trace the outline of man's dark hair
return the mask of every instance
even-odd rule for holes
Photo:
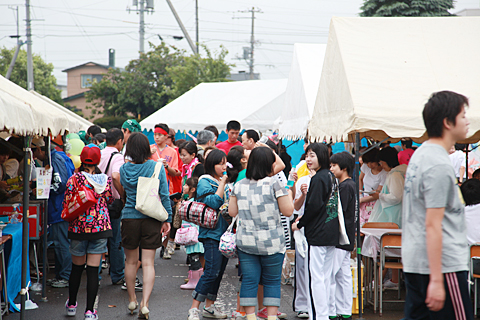
[[[465,106],[468,106],[468,98],[460,94],[449,91],[441,91],[432,94],[425,106],[423,110],[423,118],[427,133],[430,138],[436,137],[441,138],[443,134],[443,122],[445,118],[454,125],[456,125],[456,117],[463,110]]]
[[[466,144],[456,143],[455,146],[455,150],[464,151],[465,151],[468,146],[468,144]]]
[[[125,153],[125,157],[130,157],[134,163],[139,164],[143,163],[151,157],[151,151],[149,141],[147,137],[142,133],[136,132],[132,133],[128,140],[126,147]]]
[[[123,131],[117,128],[112,128],[107,131],[105,141],[106,139],[106,145],[108,146],[112,146],[116,145],[119,140],[124,139],[124,136]]]
[[[203,129],[206,130],[213,132],[216,137],[218,138],[219,136],[219,132],[217,128],[213,125],[208,125],[210,126],[207,126]]]
[[[179,147],[180,146],[187,141],[184,139],[179,139],[175,141],[175,146]]]
[[[101,133],[101,128],[99,126],[95,125],[91,126],[87,129],[87,134],[94,136],[99,133]]]
[[[406,149],[411,149],[412,147],[413,141],[409,138],[405,138],[401,140],[401,145]]]
[[[227,157],[223,150],[215,149],[210,152],[205,160],[204,167],[205,172],[213,177],[215,177],[216,174],[215,169],[215,165],[222,163],[225,159],[226,162],[226,157]]]
[[[467,206],[472,205],[479,204],[480,202],[480,180],[476,179],[469,179],[463,183],[460,188],[462,193],[463,198]]]
[[[238,130],[238,132],[241,128],[241,124],[238,121],[232,120],[228,122],[226,128],[227,132],[231,130]]]
[[[166,131],[168,137],[169,133],[169,130],[170,132],[168,125],[163,123],[158,123],[160,124],[156,124],[155,127],[156,128],[160,128]]]
[[[259,134],[258,134],[256,130],[250,129],[249,130],[245,130],[244,134],[245,133],[247,134],[247,138],[249,139],[253,139],[254,143],[255,143],[260,140]]]
[[[275,156],[273,152],[270,148],[264,147],[258,147],[254,148],[250,154],[247,166],[246,177],[248,179],[257,181],[264,178],[268,176],[272,173],[272,167],[275,160]]]
[[[377,148],[373,148],[366,153],[362,155],[363,164],[364,163],[378,162],[378,155],[379,151]]]
[[[272,140],[268,139],[265,144],[270,148],[277,154],[278,154],[278,147]]]
[[[390,147],[386,147],[379,151],[378,156],[378,161],[383,161],[387,163],[387,164],[390,168],[394,168],[398,166],[399,164],[398,157],[398,153],[396,149],[392,147],[388,146]]]
[[[215,135],[212,131],[208,130],[205,129],[205,130],[200,131],[197,136],[197,143],[200,145],[205,145],[210,141],[215,141]]]
[[[477,169],[473,172],[472,177],[472,178],[476,179],[480,179],[480,168],[478,169]]]
[[[103,143],[105,141],[106,137],[107,136],[103,133],[99,133],[95,135],[94,138],[96,140],[100,143]]]
[[[351,177],[353,176],[355,162],[352,155],[345,151],[331,155],[330,162],[333,164],[337,164],[341,170],[346,169],[348,176]]]
[[[329,170],[330,168],[330,161],[329,150],[326,144],[322,143],[311,143],[306,149],[305,154],[306,154],[310,151],[314,152],[317,156],[318,162],[320,166],[320,169],[325,169]]]

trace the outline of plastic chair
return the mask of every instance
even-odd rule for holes
[[[387,257],[385,250],[388,249],[401,249],[401,234],[395,233],[386,233],[381,236],[380,242],[380,260],[378,263],[378,278],[383,274],[383,269],[388,269],[403,270],[403,264],[400,262],[387,262],[385,258],[393,258],[391,257]],[[375,285],[375,290],[378,290],[380,295],[380,316],[382,316],[383,302],[382,286]],[[399,276],[398,293],[398,300],[390,300],[387,302],[404,302],[404,300],[400,300],[401,296],[400,285],[400,278]],[[398,257],[392,257],[395,259],[401,259]]]
[[[473,271],[473,260],[479,260],[480,258],[480,244],[472,244],[470,247],[470,271],[471,279],[474,283],[474,315],[476,319],[477,317],[477,279],[479,279],[480,278],[480,274],[475,274]]]
[[[364,228],[387,229],[399,229],[399,227],[396,223],[390,222],[367,222],[361,227]],[[365,278],[365,283],[370,284],[372,281],[371,276],[370,263],[366,261],[363,262],[366,267]],[[376,275],[376,266],[378,262],[378,258],[375,258],[373,262],[374,276],[373,280],[374,284],[377,282]],[[377,291],[375,288],[373,302],[374,306],[374,311],[376,314],[378,297],[377,295]],[[365,297],[365,302],[371,301],[371,291],[367,286]]]
[[[399,227],[396,223],[390,222],[367,222],[361,227],[364,228],[368,228],[387,229],[399,229]]]

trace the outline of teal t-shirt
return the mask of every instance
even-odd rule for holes
[[[245,178],[246,178],[246,169],[243,169],[243,170],[239,172],[238,176],[235,183],[236,183]]]

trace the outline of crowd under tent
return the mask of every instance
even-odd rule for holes
[[[73,113],[50,100],[32,91],[27,91],[0,75],[0,131],[25,137],[23,150],[16,150],[23,153],[24,173],[29,172],[30,150],[30,144],[32,136],[45,136],[46,150],[50,150],[50,142],[49,135],[55,136],[69,132],[75,132],[87,128],[91,123]],[[15,234],[21,234],[21,254],[15,255],[13,260],[21,261],[21,282],[19,286],[15,281],[15,286],[8,285],[10,310],[16,309],[13,299],[20,291],[20,317],[24,319],[25,303],[27,298],[29,271],[28,251],[29,243],[29,223],[30,219],[23,219],[20,230]],[[23,191],[25,195],[29,195],[29,179],[23,176]],[[42,214],[42,229],[47,230],[47,214]],[[23,208],[29,208],[29,196],[23,196]],[[43,277],[42,298],[45,298],[45,277]],[[46,231],[42,236],[42,242],[46,248]],[[44,212],[48,212],[48,201],[44,202]],[[46,276],[45,268],[46,250],[44,250],[44,276]],[[47,151],[47,163],[49,163],[50,155]],[[1,140],[2,145],[6,142]]]
[[[469,98],[471,107],[466,111],[470,122],[470,131],[466,142],[477,142],[480,138],[480,91],[480,62],[477,58],[480,54],[480,17],[372,18],[335,18],[331,21],[325,57],[313,115],[309,125],[309,136],[311,140],[320,141],[326,140],[355,142],[355,174],[357,197],[359,188],[358,180],[360,147],[360,137],[369,137],[379,141],[385,140],[394,141],[408,136],[417,142],[425,141],[426,137],[422,116],[423,106],[433,92],[448,90],[463,94]],[[357,205],[357,243],[360,243],[360,222]],[[358,272],[358,287],[359,301],[362,294],[360,272]],[[357,270],[361,268],[361,251],[358,251]],[[359,317],[362,318],[362,305],[359,303]]]
[[[304,138],[307,132],[308,124],[312,116],[316,98],[326,50],[326,44],[318,44],[296,43],[294,46],[293,57],[288,80],[285,96],[285,102],[279,122],[279,136],[290,140],[294,140]]]
[[[155,125],[159,123],[164,123],[178,131],[189,131],[193,132],[200,131],[208,125],[215,125],[220,131],[225,129],[227,123],[231,120],[236,120],[240,122],[243,129],[255,129],[262,132],[273,128],[274,123],[280,116],[283,108],[287,79],[279,79],[277,80],[256,80],[232,82],[201,83],[143,120],[140,124],[143,130],[153,130]]]
[[[460,93],[469,98],[471,107],[467,110],[470,126],[468,142],[477,142],[480,138],[480,78],[480,41],[480,17],[374,18],[342,18],[334,17],[331,22],[326,54],[313,115],[309,127],[309,134],[314,140],[354,141],[354,133],[360,133],[360,137],[370,137],[377,140],[411,137],[416,143],[427,139],[421,113],[424,105],[433,92],[448,90]]]

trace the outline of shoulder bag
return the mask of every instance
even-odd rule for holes
[[[207,206],[206,204],[196,201],[188,200],[190,201],[183,201],[179,208],[178,213],[182,219],[186,221],[191,222],[205,228],[215,228],[218,221],[218,215],[217,211]],[[215,193],[211,192],[205,194],[195,200],[198,200]]]
[[[155,171],[151,177],[138,177],[137,189],[136,202],[135,209],[140,212],[150,217],[163,222],[168,219],[168,213],[165,209],[161,201],[159,194],[159,184],[160,182],[158,178],[162,165],[161,163],[156,163],[155,167]]]
[[[83,185],[79,187],[77,179],[74,175],[71,180],[72,180],[72,184],[75,188],[74,192],[66,197],[66,206],[62,209],[61,218],[64,220],[69,222],[74,220],[98,202],[96,198],[93,190]]]
[[[220,239],[219,247],[219,251],[226,257],[230,259],[231,258],[235,258],[239,255],[237,254],[236,239],[236,234],[232,232],[234,224],[238,219],[238,214],[232,220],[232,222],[227,229],[223,234]]]

